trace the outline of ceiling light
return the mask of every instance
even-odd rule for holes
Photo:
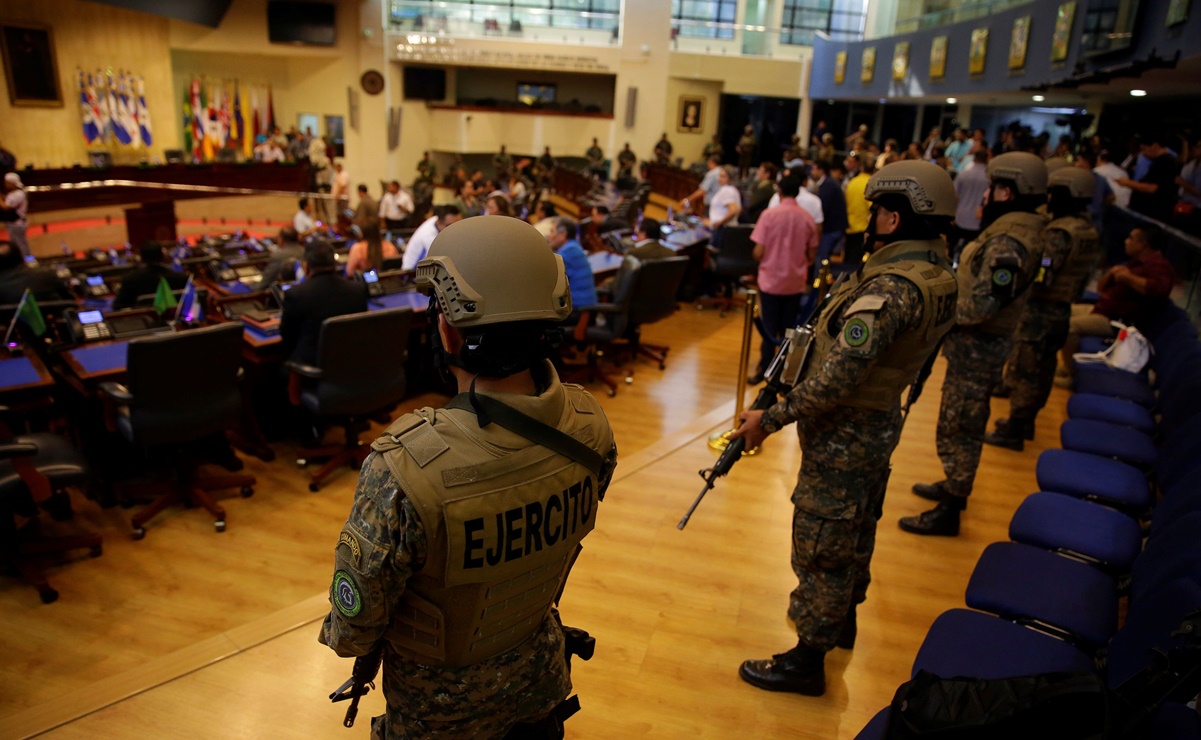
[[[948,105],[952,105],[957,104],[957,98],[953,97],[949,97],[945,99]]]
[[[1130,95],[1134,97],[1143,97],[1147,95],[1147,92],[1144,90],[1138,89],[1134,89],[1130,91]]]
[[[1031,99],[1035,102],[1042,102],[1045,100],[1045,96],[1041,95],[1033,95]]]

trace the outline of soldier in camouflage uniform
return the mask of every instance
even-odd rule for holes
[[[362,470],[351,511],[336,546],[330,610],[318,639],[342,656],[363,656],[382,646],[386,714],[372,721],[375,738],[562,737],[561,706],[571,689],[564,634],[554,604],[582,538],[590,532],[616,462],[614,439],[600,405],[582,387],[561,385],[548,359],[553,331],[572,309],[563,264],[534,228],[514,218],[468,219],[443,230],[418,266],[417,284],[431,287],[431,343],[458,383],[460,394],[444,409],[427,408],[402,416],[376,440]],[[540,423],[550,439],[541,444],[530,441],[512,421],[512,413]]]
[[[436,181],[437,173],[437,166],[431,157],[429,151],[423,152],[423,159],[417,164],[418,180],[426,180],[432,182]]]
[[[794,505],[792,565],[799,584],[791,595],[788,613],[798,632],[797,646],[769,660],[744,661],[739,675],[750,684],[768,690],[820,695],[825,691],[824,657],[834,646],[852,648],[856,632],[855,606],[865,599],[870,576],[869,567],[889,471],[889,461],[901,431],[900,397],[954,321],[957,286],[942,237],[956,211],[956,196],[948,173],[929,162],[894,163],[882,169],[867,183],[867,197],[874,202],[871,241],[877,248],[859,272],[837,286],[817,318],[812,356],[798,383],[783,400],[765,411],[747,411],[735,436],[746,436],[748,446],[757,446],[768,435],[795,421],[804,454],[792,500]]]
[[[1045,165],[1036,155],[1013,151],[993,158],[986,169],[991,182],[980,235],[963,250],[958,267],[959,295],[955,328],[947,337],[943,350],[947,364],[936,436],[937,450],[947,478],[935,484],[914,484],[913,491],[922,497],[940,501],[935,509],[899,520],[902,529],[915,534],[957,536],[960,516],[972,488],[987,427],[992,390],[1000,383],[1003,369],[1022,310],[1040,266],[1046,217],[1034,212],[1045,200],[1047,178]]]
[[[1075,167],[1062,167],[1048,176],[1048,210],[1052,219],[1044,233],[1045,249],[1041,270],[1024,310],[1014,338],[1014,347],[1007,364],[1006,381],[1010,388],[1010,417],[997,420],[994,432],[984,436],[985,443],[1021,451],[1025,441],[1034,439],[1035,418],[1049,397],[1057,364],[1056,355],[1068,336],[1072,302],[1079,298],[1101,255],[1099,238],[1087,211],[1095,190],[1095,179],[1090,171]]]

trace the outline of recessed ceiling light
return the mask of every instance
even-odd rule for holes
[[[1033,95],[1031,99],[1035,102],[1042,102],[1045,100],[1045,96],[1041,95]]]
[[[946,97],[946,103],[950,105],[953,105],[957,103],[957,98],[952,97],[948,97],[947,99]]]
[[[1147,92],[1144,90],[1138,89],[1134,89],[1130,91],[1130,95],[1136,97],[1143,97],[1147,95]]]

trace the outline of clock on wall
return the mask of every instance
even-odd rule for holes
[[[367,94],[376,95],[380,93],[384,88],[385,82],[381,72],[374,70],[368,70],[362,74],[360,82],[363,89]]]

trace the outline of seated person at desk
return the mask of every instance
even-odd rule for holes
[[[676,256],[675,252],[660,241],[661,235],[661,225],[656,219],[643,217],[640,227],[635,236],[636,240],[634,247],[628,252],[626,256],[633,256],[641,261],[645,261],[670,258]]]
[[[377,205],[381,228],[391,231],[402,229],[406,220],[413,211],[415,207],[411,196],[402,189],[398,181],[394,180],[388,183],[387,190]]]
[[[384,259],[399,257],[400,253],[392,242],[383,240],[378,224],[369,224],[362,228],[363,240],[356,243],[349,250],[345,271],[347,276],[351,276],[356,272],[364,272],[370,270],[381,271]]]
[[[285,292],[280,328],[281,345],[291,360],[310,365],[316,363],[321,325],[325,319],[347,314],[364,312],[368,309],[365,283],[345,279],[338,271],[334,249],[328,242],[321,240],[306,247],[303,264],[306,280]]]
[[[298,203],[299,209],[293,219],[293,225],[300,239],[304,239],[324,231],[324,228],[312,218],[313,207],[308,198],[301,198]]]
[[[165,279],[172,291],[184,288],[187,282],[187,276],[170,268],[165,262],[165,255],[162,245],[156,242],[147,242],[141,247],[140,254],[141,265],[123,278],[112,304],[112,310],[135,307],[139,296],[156,294],[161,279]]]
[[[596,305],[598,301],[594,279],[588,258],[578,240],[578,227],[575,221],[567,217],[560,217],[555,220],[555,225],[548,238],[548,242],[553,251],[563,258],[566,274],[569,283],[573,309],[573,315],[583,307]]]
[[[433,241],[441,230],[461,219],[461,213],[457,207],[452,204],[434,207],[434,215],[427,219],[417,228],[408,242],[403,254],[402,269],[411,270],[415,269],[418,262],[425,257]]]
[[[551,233],[556,225],[558,216],[554,204],[548,200],[540,200],[537,205],[529,221],[543,236],[549,239]]]
[[[278,237],[279,246],[273,253],[271,259],[262,271],[260,286],[265,288],[276,282],[290,282],[295,279],[296,265],[304,257],[304,248],[299,242],[298,234],[295,228],[290,226],[285,226],[280,229]]]
[[[627,221],[618,217],[612,217],[608,208],[602,205],[593,206],[591,214],[592,221],[596,226],[598,235],[614,231],[625,231],[630,230],[631,226]]]
[[[73,297],[69,289],[57,276],[54,271],[47,268],[35,268],[27,265],[19,248],[9,241],[0,241],[0,304],[10,305],[19,303],[26,288],[30,289],[35,299],[43,301],[69,300]]]

